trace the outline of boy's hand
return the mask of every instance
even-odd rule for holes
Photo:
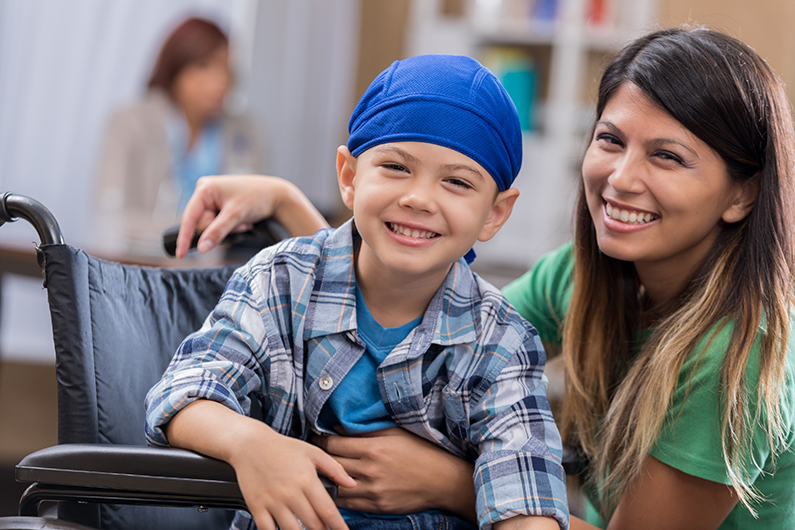
[[[299,530],[297,518],[310,530],[347,530],[347,526],[337,508],[317,475],[318,470],[342,487],[354,488],[357,484],[334,459],[315,446],[277,433],[263,422],[241,415],[217,402],[199,399],[178,412],[163,428],[171,446],[186,448],[228,462],[235,470],[240,488],[249,510],[260,530],[274,530],[277,523],[282,530]]]
[[[317,475],[318,471],[324,474],[341,486],[349,488],[355,487],[356,483],[335,460],[318,448],[305,442],[279,434],[263,424],[259,424],[266,429],[254,428],[249,436],[244,436],[230,456],[230,462],[235,469],[240,487],[249,510],[260,530],[275,530],[277,524],[281,530],[299,530],[298,519],[310,530],[347,530],[347,526],[337,508]]]
[[[339,507],[373,513],[398,514],[414,513],[428,509],[445,509],[470,522],[475,522],[474,482],[472,478],[473,468],[472,464],[453,455],[441,448],[401,428],[392,428],[362,436],[316,436],[311,440],[335,458],[356,481],[356,486],[352,488],[341,485],[336,503]]]

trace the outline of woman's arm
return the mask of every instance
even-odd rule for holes
[[[352,488],[340,487],[337,502],[338,507],[374,513],[414,513],[429,509],[443,509],[475,524],[476,520],[473,475],[474,468],[472,464],[421,438],[401,428],[392,428],[359,437],[335,436],[314,438],[315,443],[336,459],[356,481],[356,486]]]
[[[675,528],[682,530],[704,530],[717,529],[729,514],[739,500],[730,486],[689,475],[676,469],[651,456],[647,456],[639,473],[617,507],[607,526],[608,530],[638,529],[659,530]]]
[[[295,185],[281,178],[261,175],[228,175],[204,177],[198,180],[196,188],[183,213],[177,242],[176,257],[181,258],[187,254],[195,230],[203,231],[198,243],[199,251],[206,252],[214,247],[230,232],[247,230],[256,222],[272,216],[293,236],[310,235],[321,229],[329,226],[325,219],[308,199]]]
[[[685,530],[704,530],[717,529],[727,517],[738,501],[730,486],[689,475],[663,463],[652,456],[647,456],[638,476],[620,502],[607,526],[607,530],[624,530],[641,528],[651,530],[664,530],[673,528]],[[595,526],[573,517],[571,524],[571,530],[597,530]]]

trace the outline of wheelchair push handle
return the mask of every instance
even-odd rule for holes
[[[289,235],[284,227],[271,218],[267,218],[254,224],[252,228],[248,231],[228,234],[220,243],[234,246],[239,245],[254,247],[264,248],[289,237]],[[175,225],[166,229],[163,233],[163,246],[166,253],[172,257],[176,255],[176,244],[179,231],[181,225]],[[190,250],[196,248],[199,238],[201,234],[195,231],[189,249]]]
[[[7,222],[14,222],[21,218],[26,220],[33,225],[38,234],[41,244],[64,244],[64,239],[58,223],[50,210],[38,201],[26,196],[5,192],[0,201],[0,226]]]

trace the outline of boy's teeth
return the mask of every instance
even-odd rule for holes
[[[425,239],[429,239],[435,237],[437,234],[433,232],[416,230],[416,229],[413,230],[407,227],[404,227],[390,222],[389,226],[392,231],[399,234],[409,237]]]
[[[613,219],[630,224],[644,224],[657,219],[657,216],[649,213],[643,213],[632,211],[632,212],[613,207],[613,206],[608,203],[606,205],[606,214]]]

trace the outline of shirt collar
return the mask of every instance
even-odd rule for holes
[[[357,329],[354,263],[354,249],[361,239],[351,218],[336,230],[332,231],[323,244],[317,269],[316,290],[312,295],[313,309],[308,312],[304,335],[307,340],[335,333],[342,333]],[[445,346],[455,344],[474,342],[480,334],[479,321],[473,317],[480,313],[480,299],[474,274],[462,257],[451,268],[444,282],[432,299],[422,321],[416,330],[418,334],[430,338],[430,342]]]

